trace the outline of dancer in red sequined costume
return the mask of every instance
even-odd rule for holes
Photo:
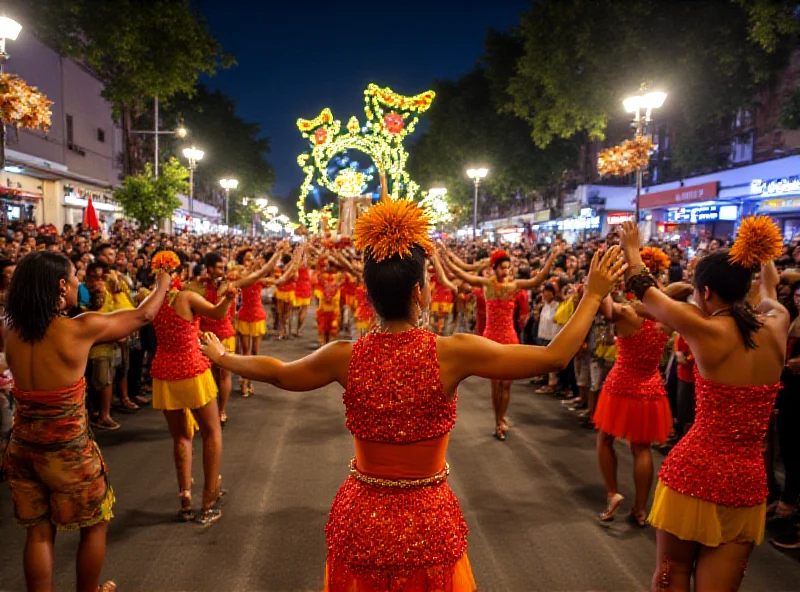
[[[79,284],[73,264],[64,255],[43,251],[27,255],[18,263],[6,296],[6,358],[15,380],[14,396],[17,404],[8,446],[1,464],[10,486],[17,522],[27,529],[23,564],[28,590],[54,590],[53,575],[54,547],[57,530],[80,529],[80,542],[77,553],[77,590],[97,590],[106,551],[106,535],[114,498],[103,459],[88,427],[85,372],[90,349],[96,344],[118,341],[149,323],[163,302],[170,284],[169,274],[158,275],[156,288],[137,309],[106,314],[91,312],[69,319],[66,312],[77,306]],[[101,590],[114,590],[114,584],[108,581]]]
[[[579,348],[592,323],[601,300],[621,272],[618,248],[602,259],[594,258],[585,298],[570,321],[547,348],[500,344],[466,333],[443,338],[416,326],[431,297],[425,271],[425,248],[431,248],[426,221],[415,204],[402,200],[380,203],[358,219],[355,235],[357,247],[365,249],[364,280],[381,322],[379,329],[354,343],[337,341],[302,359],[288,363],[267,357],[229,356],[212,335],[203,351],[215,362],[233,371],[293,391],[315,390],[337,381],[343,387],[347,426],[354,436],[355,455],[349,476],[335,498],[326,530],[328,552],[325,588],[326,592],[474,592],[476,587],[466,550],[467,528],[456,499],[447,483],[449,468],[445,460],[449,434],[455,420],[458,384],[471,374],[500,381],[521,378],[563,368]],[[380,237],[401,237],[394,244]],[[376,227],[387,232],[371,232]]]
[[[636,500],[628,516],[642,526],[646,525],[646,505],[652,486],[653,475],[652,442],[665,442],[672,427],[671,411],[659,370],[659,366],[671,329],[651,320],[641,318],[631,306],[612,303],[611,298],[607,297],[602,308],[607,319],[614,321],[617,339],[618,356],[602,387],[593,419],[598,434],[597,443],[597,454],[607,493],[607,508],[599,515],[602,521],[610,521],[625,498],[619,493],[617,479],[617,459],[613,440],[620,438],[628,441],[633,455],[634,477]]]
[[[562,250],[558,246],[549,256],[546,263],[536,276],[527,280],[516,280],[510,275],[511,265],[510,257],[505,251],[499,250],[492,254],[490,263],[494,273],[492,277],[485,278],[467,273],[460,268],[458,259],[445,249],[442,251],[449,256],[450,268],[456,276],[474,287],[483,288],[486,312],[486,323],[482,336],[502,344],[515,344],[519,343],[514,324],[514,311],[517,291],[535,289],[547,279],[556,257]],[[504,441],[509,427],[506,415],[510,400],[511,381],[492,380],[491,385],[491,392],[495,421],[495,437],[499,440]]]
[[[312,282],[309,268],[305,261],[303,261],[297,271],[297,275],[295,285],[295,299],[294,304],[297,311],[297,322],[294,336],[298,338],[302,336],[303,330],[306,320],[308,308],[311,302],[312,292]]]
[[[650,520],[657,529],[657,561],[651,590],[689,590],[694,576],[694,590],[738,590],[753,546],[763,541],[767,492],[766,474],[761,450],[783,367],[789,322],[788,312],[776,301],[778,275],[770,260],[781,253],[781,239],[777,228],[765,218],[742,220],[733,249],[719,249],[700,259],[695,267],[694,296],[697,307],[674,301],[654,288],[655,281],[644,268],[639,253],[638,227],[628,222],[623,227],[622,242],[629,265],[627,284],[652,316],[677,330],[687,342],[696,360],[696,420],[690,430],[671,452],[661,468]],[[761,263],[761,302],[757,311],[745,302],[751,286],[752,270]]]
[[[282,243],[271,259],[261,268],[246,276],[236,279],[233,273],[226,282],[225,275],[225,264],[221,255],[217,252],[208,253],[204,260],[207,276],[202,278],[199,294],[212,304],[217,304],[221,299],[221,294],[226,293],[229,282],[236,290],[249,287],[268,275],[274,268],[279,258],[288,248],[288,243]],[[233,323],[235,311],[235,306],[229,306],[227,315],[222,319],[216,320],[205,317],[200,317],[200,330],[204,332],[213,332],[221,341],[230,353],[234,353],[236,348],[235,329]],[[232,382],[230,373],[223,369],[215,368],[215,377],[219,390],[219,406],[220,420],[223,425],[227,422],[226,406],[229,399],[232,387]]]
[[[207,359],[202,356],[198,347],[200,315],[215,320],[225,319],[231,304],[235,301],[236,289],[230,283],[224,295],[217,304],[212,304],[197,293],[189,290],[180,291],[180,285],[170,291],[153,322],[157,340],[157,348],[151,367],[153,382],[153,408],[163,411],[173,443],[173,450],[181,504],[180,517],[187,521],[194,519],[191,494],[192,446],[194,420],[199,426],[203,442],[203,458],[204,484],[202,509],[198,521],[204,524],[212,523],[221,515],[216,503],[221,494],[219,483],[219,470],[222,448],[221,427],[217,403],[217,388]],[[183,265],[177,273],[184,275],[187,268]]]

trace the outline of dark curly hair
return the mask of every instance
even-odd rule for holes
[[[253,247],[243,247],[236,255],[235,258],[237,265],[243,265],[245,256],[248,252],[252,252],[254,251]]]
[[[17,333],[22,341],[33,344],[42,340],[53,318],[59,314],[58,307],[61,280],[67,281],[73,268],[72,262],[64,254],[52,252],[40,251],[28,254],[20,260],[12,277],[7,294],[5,319],[9,328]]]

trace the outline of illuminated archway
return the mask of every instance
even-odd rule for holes
[[[297,163],[304,171],[305,177],[297,204],[301,223],[309,225],[308,215],[305,211],[305,199],[314,188],[315,183],[342,197],[353,197],[362,193],[365,186],[365,181],[356,174],[340,171],[336,178],[331,179],[328,174],[328,163],[337,155],[353,149],[362,152],[371,158],[379,172],[386,175],[389,195],[394,198],[402,196],[411,200],[420,188],[404,170],[408,155],[403,146],[403,141],[407,135],[413,132],[421,114],[428,110],[435,96],[434,92],[430,91],[411,97],[399,95],[388,88],[381,88],[373,83],[364,91],[366,124],[362,127],[355,116],[351,117],[343,132],[340,120],[334,120],[331,110],[326,107],[314,120],[298,119],[297,125],[303,137],[309,140],[310,146],[307,151],[298,156]]]

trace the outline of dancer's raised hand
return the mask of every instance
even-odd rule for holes
[[[593,295],[602,299],[611,291],[617,282],[623,275],[627,267],[621,255],[621,249],[617,246],[611,246],[604,254],[599,251],[595,253],[591,263],[589,273],[586,284],[586,290],[587,294]]]

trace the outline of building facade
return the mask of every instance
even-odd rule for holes
[[[7,43],[11,58],[6,65],[6,71],[17,74],[29,84],[38,87],[53,103],[50,129],[46,132],[7,128],[7,160],[0,185],[0,215],[10,222],[17,219],[31,220],[38,224],[54,224],[57,228],[82,221],[84,208],[91,196],[101,224],[109,225],[122,216],[122,209],[112,200],[112,189],[120,183],[122,175],[121,163],[122,139],[121,129],[113,122],[111,104],[100,96],[104,86],[87,68],[73,60],[63,57],[24,30],[16,41]]]

